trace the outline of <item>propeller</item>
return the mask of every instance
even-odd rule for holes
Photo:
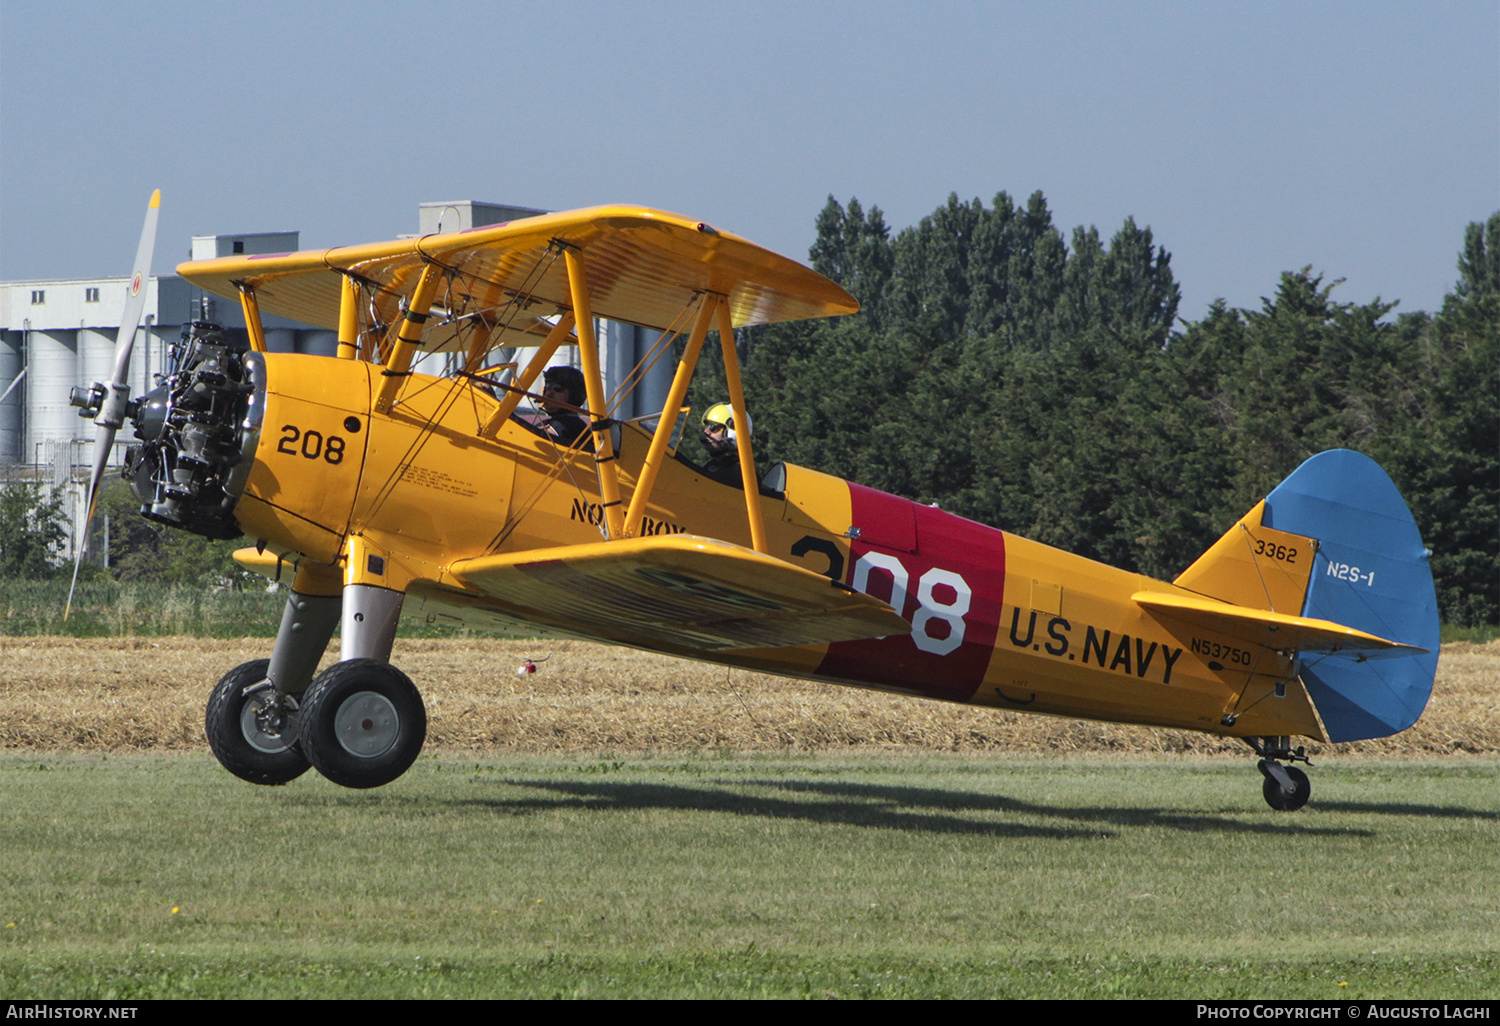
[[[135,259],[117,339],[115,364],[111,381],[73,390],[71,404],[82,408],[81,417],[93,413],[96,426],[94,461],[87,498],[87,512],[79,531],[75,528],[75,538],[79,539],[64,620],[68,619],[104,473],[111,453],[115,434],[126,418],[129,399],[129,370],[134,341],[142,319],[159,215],[160,189],[151,195]]]

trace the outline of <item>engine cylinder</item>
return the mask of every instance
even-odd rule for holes
[[[150,519],[216,539],[235,538],[243,532],[233,516],[258,441],[265,402],[265,375],[261,358],[214,324],[199,321],[189,324],[170,352],[170,371],[151,392],[132,400],[127,411],[141,444],[128,450],[123,474],[142,503],[142,514]]]

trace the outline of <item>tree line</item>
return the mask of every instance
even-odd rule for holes
[[[1476,626],[1500,621],[1500,212],[1464,231],[1456,284],[1437,313],[1397,313],[1393,302],[1345,303],[1334,295],[1341,284],[1308,267],[1285,273],[1259,309],[1235,309],[1218,300],[1198,322],[1178,320],[1180,294],[1166,250],[1129,218],[1106,243],[1094,228],[1059,231],[1039,191],[1022,206],[1002,192],[988,205],[951,198],[918,224],[893,234],[878,208],[830,199],[819,215],[810,263],[859,298],[863,311],[852,317],[759,327],[737,336],[759,458],[802,463],[1081,554],[1161,578],[1172,579],[1305,458],[1328,448],[1355,448],[1382,464],[1407,499],[1430,548],[1444,622]],[[711,371],[696,388],[695,409],[719,399],[722,386]]]
[[[140,503],[123,480],[107,478],[101,489],[90,534],[90,553],[108,552],[108,568],[90,557],[80,567],[81,581],[109,579],[125,583],[198,586],[236,587],[261,578],[239,568],[232,558],[233,551],[247,543],[241,539],[222,541],[209,539],[147,520],[140,513]],[[9,580],[44,580],[71,572],[71,566],[61,553],[68,538],[66,511],[58,494],[48,495],[38,483],[18,482],[0,487],[0,585]]]

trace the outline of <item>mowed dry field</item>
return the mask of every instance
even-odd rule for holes
[[[429,709],[428,750],[467,753],[628,753],[710,751],[900,750],[1035,753],[1084,752],[1246,756],[1244,743],[1193,733],[1059,719],[940,703],[775,677],[581,641],[398,640],[392,660],[417,682]],[[0,637],[0,748],[90,751],[205,751],[203,712],[209,690],[226,670],[246,660],[269,656],[271,641],[182,638],[73,639]],[[1491,756],[1500,751],[1500,640],[1483,645],[1460,643],[1443,647],[1433,699],[1419,724],[1394,738],[1337,746],[1337,754],[1413,758]],[[517,675],[524,659],[548,657],[533,675]]]

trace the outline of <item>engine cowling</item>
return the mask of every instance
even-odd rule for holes
[[[143,505],[141,513],[149,519],[218,540],[237,537],[243,533],[233,513],[245,485],[260,434],[265,405],[265,376],[262,358],[217,325],[200,321],[189,324],[171,351],[171,369],[153,390],[131,401],[126,413],[141,444],[127,449],[124,476]]]

